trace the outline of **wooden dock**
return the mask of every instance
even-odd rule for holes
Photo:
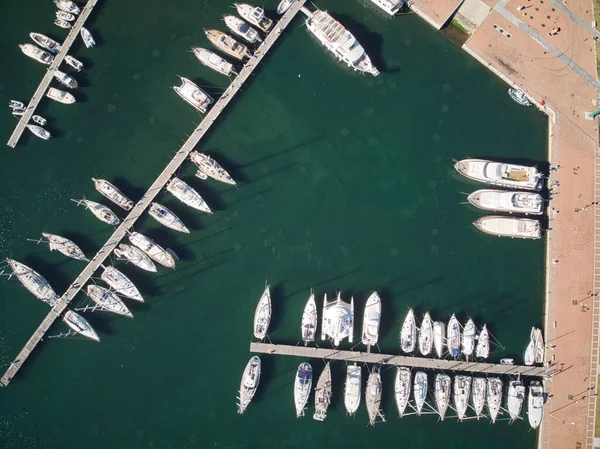
[[[61,44],[61,48],[60,53],[56,54],[46,73],[27,106],[26,111],[21,117],[8,142],[6,144],[14,149],[36,109],[39,103],[44,96],[53,78],[55,72],[60,66],[75,40],[78,38],[80,30],[96,5],[98,0],[88,0],[87,4],[83,8],[76,21],[70,29],[66,39]]]
[[[220,98],[208,112],[198,126],[158,177],[118,227],[105,244],[88,264],[58,301],[20,352],[0,380],[0,384],[7,386],[33,350],[41,340],[52,324],[64,311],[70,302],[119,243],[126,235],[129,230],[187,158],[227,105],[239,91],[242,86],[274,44],[282,32],[296,15],[306,0],[297,0],[275,25],[272,30],[257,50]]]
[[[250,352],[280,355],[295,356],[305,358],[314,358],[362,363],[383,364],[393,366],[404,366],[425,369],[499,375],[515,375],[541,377],[545,376],[547,370],[543,367],[535,366],[508,365],[462,361],[420,357],[402,356],[389,354],[371,353],[355,351],[320,348],[305,346],[296,346],[251,342],[250,347]]]

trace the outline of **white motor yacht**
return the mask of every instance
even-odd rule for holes
[[[543,182],[543,175],[534,167],[502,163],[479,159],[465,159],[456,162],[454,166],[459,173],[468,178],[477,181],[499,186],[513,188],[521,188],[527,190],[541,190]]]
[[[82,70],[84,66],[83,63],[72,56],[66,54],[65,58],[65,62],[70,66],[73,68],[78,72]]]
[[[161,224],[168,228],[181,232],[186,233],[190,233],[189,229],[185,226],[181,219],[174,214],[171,210],[164,206],[158,203],[152,202],[150,207],[148,211],[149,215]]]
[[[257,356],[253,356],[247,364],[241,379],[238,401],[238,414],[243,414],[250,403],[255,394],[259,384],[261,372],[261,359]]]
[[[296,0],[281,0],[277,8],[277,14],[279,15],[283,15],[291,6]]]
[[[475,343],[477,330],[473,320],[469,318],[463,330],[462,337],[462,353],[468,357],[472,355],[475,349]]]
[[[31,32],[30,35],[31,39],[39,46],[48,50],[53,53],[57,53],[61,50],[61,45],[56,41],[42,34]]]
[[[254,337],[262,341],[266,337],[271,318],[272,311],[272,307],[270,293],[270,286],[267,285],[260,298],[255,311],[254,320]]]
[[[473,222],[474,226],[478,228],[482,232],[500,237],[504,237],[528,239],[541,239],[541,224],[538,220],[523,218],[517,218],[502,216],[486,216],[480,218]]]
[[[76,16],[72,14],[64,11],[58,10],[55,14],[57,18],[65,21],[70,22],[75,21]]]
[[[71,14],[78,15],[81,11],[79,7],[73,1],[67,0],[54,0],[54,2],[58,9]]]
[[[121,243],[114,251],[115,255],[120,258],[123,258],[131,262],[138,267],[147,271],[152,272],[156,272],[157,270],[155,265],[152,261],[144,252],[137,248],[137,247]]]
[[[52,306],[56,304],[59,298],[46,279],[37,272],[26,265],[12,259],[7,258],[6,261],[12,271],[9,276],[16,276],[23,286],[32,293],[35,297]]]
[[[490,350],[489,336],[489,332],[486,325],[484,325],[478,337],[478,340],[475,352],[476,357],[485,359],[488,358]]]
[[[369,347],[377,344],[378,341],[379,329],[381,318],[381,300],[377,292],[373,292],[369,297],[365,306],[362,331],[362,343]]]
[[[344,393],[344,403],[346,411],[350,415],[354,415],[358,409],[361,401],[361,394],[362,372],[361,367],[356,364],[347,365],[347,369]]]
[[[368,376],[365,398],[369,419],[370,425],[375,425],[378,416],[385,423],[385,418],[381,410],[382,386],[382,381],[380,373],[378,369],[374,368],[372,372]]]
[[[113,211],[106,206],[95,202],[90,200],[83,199],[79,200],[71,200],[80,205],[84,205],[84,207],[92,212],[96,218],[105,223],[116,226],[120,223],[119,218],[115,215]]]
[[[444,420],[447,409],[449,404],[451,393],[451,379],[448,375],[444,374],[437,374],[435,378],[435,399],[437,411],[442,421]]]
[[[32,118],[32,120],[36,123],[41,126],[44,126],[47,122],[48,121],[44,118],[38,115],[33,115]]]
[[[166,184],[166,189],[181,202],[193,208],[209,214],[213,214],[211,210],[199,193],[179,178],[174,177]]]
[[[304,416],[304,411],[310,395],[311,390],[313,373],[312,367],[309,363],[305,362],[299,365],[296,375],[294,385],[294,400],[297,418]]]
[[[121,299],[114,293],[106,288],[94,285],[88,285],[86,293],[102,310],[108,311],[131,318],[133,318],[133,316]]]
[[[181,86],[173,86],[173,88],[177,94],[189,104],[202,113],[205,113],[210,105],[214,102],[213,98],[187,78],[179,76],[181,82]]]
[[[317,329],[318,321],[318,313],[316,304],[315,300],[315,296],[312,289],[310,295],[303,312],[302,319],[301,328],[302,340],[306,346],[310,342],[314,342]]]
[[[394,388],[394,394],[399,416],[402,417],[405,412],[410,399],[412,379],[410,368],[404,367],[397,367]]]
[[[114,289],[116,293],[129,298],[143,303],[144,300],[139,291],[133,282],[119,270],[111,266],[103,266],[103,271],[101,275],[101,279]]]
[[[81,27],[80,31],[80,35],[83,41],[86,48],[90,48],[95,47],[96,43],[91,33],[87,28]]]
[[[192,50],[197,59],[204,65],[224,75],[228,76],[235,72],[232,64],[227,61],[223,58],[212,52],[206,49],[199,47],[192,47]]]
[[[62,319],[69,327],[72,331],[78,334],[95,341],[99,343],[100,339],[95,331],[88,321],[86,320],[80,315],[70,310],[67,310],[64,315]]]
[[[31,124],[27,124],[26,126],[35,136],[44,140],[48,140],[52,137],[50,132],[48,131],[44,128],[38,125]]]
[[[507,400],[508,406],[508,410],[510,417],[512,421],[519,419],[521,413],[526,391],[525,387],[521,381],[517,380],[514,380],[509,383],[508,395]]]
[[[273,25],[273,20],[269,18],[264,14],[264,10],[261,8],[242,3],[234,3],[238,13],[240,16],[251,24],[256,26],[262,31],[266,33],[270,30]]]
[[[131,232],[128,237],[130,242],[135,246],[147,254],[151,259],[165,267],[170,268],[175,268],[175,260],[171,253],[170,253],[151,239],[140,233],[136,232]]]
[[[501,406],[503,388],[502,379],[495,377],[489,377],[487,380],[487,403],[491,421],[495,423],[500,410]]]
[[[426,356],[430,354],[432,350],[434,341],[433,326],[433,322],[431,319],[429,312],[426,312],[420,326],[419,333],[418,341],[419,345],[419,349],[422,355]]]
[[[211,43],[216,47],[227,54],[241,61],[245,58],[250,58],[250,53],[247,47],[236,40],[227,34],[215,29],[211,30],[205,30],[205,34]]]
[[[521,192],[505,191],[489,189],[482,189],[474,192],[469,195],[467,199],[471,204],[480,209],[496,212],[514,213],[540,215],[543,213],[543,199],[540,194],[531,192]]]
[[[482,415],[484,406],[486,401],[486,397],[487,385],[486,378],[480,377],[474,377],[472,380],[472,401],[473,409],[478,420]]]
[[[417,415],[421,415],[424,404],[427,396],[428,386],[428,379],[427,374],[423,371],[418,371],[415,373],[414,380],[413,394],[415,401],[415,407]]]
[[[125,210],[131,210],[134,204],[133,201],[126,197],[118,188],[108,181],[103,179],[91,178],[94,184],[96,190],[105,197],[117,205]]]
[[[341,300],[341,292],[338,292],[336,300],[328,302],[326,294],[324,298],[321,334],[322,341],[328,336],[332,339],[335,347],[339,345],[340,341],[347,338],[350,343],[353,343],[354,318],[354,307],[353,296],[349,304]]]
[[[461,332],[460,323],[453,313],[450,319],[448,324],[447,331],[447,344],[449,353],[453,357],[459,357],[461,350]]]
[[[409,308],[409,310],[401,328],[400,337],[401,348],[403,352],[408,353],[414,352],[417,343],[416,338],[416,334],[417,330],[416,326],[416,322],[413,310]]]
[[[237,17],[232,15],[225,15],[224,20],[227,27],[233,32],[244,39],[246,41],[250,43],[262,42],[258,31],[251,27],[249,24]]]
[[[198,172],[196,176],[202,179],[207,179],[207,177],[211,177],[211,178],[224,183],[232,185],[236,185],[236,183],[226,170],[217,162],[209,156],[203,153],[200,153],[194,150],[190,154],[190,159],[198,168]]]
[[[72,27],[72,24],[68,21],[58,17],[55,18],[54,24],[61,28],[66,29],[68,29]]]
[[[528,405],[528,410],[527,412],[530,425],[533,429],[537,429],[541,422],[543,417],[544,397],[544,389],[539,381],[532,381],[529,386]]]
[[[453,396],[454,404],[457,414],[459,420],[461,421],[466,418],[466,416],[470,395],[472,378],[470,376],[460,375],[456,375],[454,381],[454,392]]]
[[[397,14],[400,9],[401,9],[403,2],[402,0],[369,0],[374,4],[380,8],[387,13],[393,16]]]
[[[315,412],[313,415],[313,419],[320,421],[324,421],[327,415],[327,410],[331,402],[332,391],[331,374],[330,364],[328,361],[323,371],[319,377],[315,391]]]
[[[56,88],[50,87],[47,92],[46,96],[51,99],[64,104],[72,104],[76,101],[73,95],[69,93]]]
[[[69,88],[77,88],[78,84],[76,80],[72,77],[61,71],[57,69],[54,72],[54,77],[62,84]]]
[[[19,101],[14,100],[10,100],[9,105],[10,108],[13,109],[24,109],[25,107],[24,103]]]
[[[19,44],[19,47],[25,55],[43,64],[48,65],[53,61],[54,57],[50,52],[43,50],[36,46],[32,44],[27,43],[25,44]]]
[[[43,232],[42,236],[46,238],[51,251],[57,250],[64,255],[71,258],[82,261],[86,261],[88,260],[82,250],[72,241],[66,238],[56,235]]]
[[[446,326],[444,322],[438,321],[433,322],[433,334],[435,351],[438,358],[443,357],[444,353],[444,349],[446,337]]]

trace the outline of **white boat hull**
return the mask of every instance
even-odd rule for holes
[[[266,337],[271,318],[271,307],[270,286],[267,284],[259,301],[255,312],[254,321],[254,337],[262,341]]]
[[[368,346],[376,345],[378,341],[379,329],[381,317],[381,300],[377,292],[373,292],[368,299],[365,307],[363,320],[362,337],[362,343]]]

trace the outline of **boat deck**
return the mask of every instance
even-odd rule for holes
[[[66,39],[61,44],[61,48],[60,52],[56,54],[53,60],[26,108],[25,113],[21,116],[19,121],[8,141],[7,145],[13,148],[15,147],[36,109],[39,103],[44,96],[54,76],[55,71],[59,68],[73,43],[78,38],[80,30],[96,5],[99,0],[88,0],[87,4],[83,8],[76,21],[70,29]]]
[[[176,172],[232,99],[238,92],[277,40],[282,32],[296,15],[306,0],[297,0],[277,23],[251,58],[197,127],[158,177],[103,246],[70,286],[27,342],[0,380],[0,384],[7,386],[54,322],[62,313],[75,296],[115,248],[169,180]],[[91,0],[86,7],[97,0]]]
[[[303,346],[297,346],[251,342],[250,347],[250,352],[311,358],[316,358],[332,360],[340,360],[359,363],[383,364],[393,366],[403,366],[426,369],[484,374],[543,377],[546,373],[546,368],[537,366],[507,365],[432,358],[404,356],[378,353],[374,353]]]

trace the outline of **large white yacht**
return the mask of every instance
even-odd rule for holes
[[[211,210],[199,193],[179,178],[174,177],[166,184],[166,189],[178,199],[185,204],[193,208],[207,213],[212,214]]]
[[[51,99],[64,104],[72,104],[76,102],[75,97],[71,94],[62,90],[54,88],[55,87],[50,87],[47,92],[46,96]]]
[[[94,183],[95,188],[98,192],[117,205],[122,208],[126,210],[131,210],[134,204],[134,202],[124,195],[118,188],[108,181],[103,179],[91,178]]]
[[[62,318],[64,322],[68,325],[71,330],[77,334],[81,335],[92,340],[99,342],[100,340],[97,334],[89,322],[80,315],[70,310],[67,310]]]
[[[262,40],[259,35],[258,31],[251,27],[249,24],[237,17],[232,15],[225,15],[224,20],[227,27],[236,34],[241,37],[246,41],[250,43],[261,42]]]
[[[31,32],[30,35],[31,39],[38,45],[54,53],[58,53],[61,49],[61,45],[56,41],[42,34]]]
[[[70,0],[54,0],[54,2],[58,9],[68,13],[78,15],[81,11],[78,5],[77,4]]]
[[[248,48],[227,34],[215,29],[211,30],[205,30],[205,34],[211,43],[224,52],[240,61],[251,56]]]
[[[138,267],[146,271],[153,272],[157,271],[156,267],[152,260],[142,251],[136,247],[122,243],[120,243],[114,251],[115,255],[120,258],[123,258],[131,262]]]
[[[113,292],[105,288],[94,285],[88,285],[86,293],[101,309],[132,318],[133,316],[121,299]]]
[[[238,401],[238,413],[242,415],[250,403],[256,392],[260,380],[261,370],[261,359],[257,356],[253,356],[248,362],[241,379]]]
[[[261,31],[266,32],[270,30],[273,25],[273,20],[269,18],[264,14],[264,10],[262,8],[242,3],[243,4],[234,3],[234,7],[235,6],[239,15],[250,23],[258,27]]]
[[[214,100],[194,83],[187,78],[179,76],[182,82],[181,86],[173,86],[173,88],[178,95],[197,110],[203,113],[207,111],[209,105],[213,103]]]
[[[541,224],[538,220],[523,218],[516,218],[504,216],[486,216],[480,218],[473,222],[473,225],[481,231],[488,234],[500,237],[504,237],[528,239],[541,239]]]
[[[468,178],[473,180],[503,187],[518,188],[529,190],[540,190],[543,183],[543,175],[534,167],[502,163],[479,159],[466,159],[455,162],[454,167],[459,173]]]
[[[171,229],[181,232],[186,233],[190,233],[189,229],[187,228],[179,217],[168,208],[158,203],[153,202],[148,210],[149,215],[161,224]]]
[[[59,298],[46,279],[34,270],[24,264],[12,259],[5,259],[12,271],[11,275],[16,276],[23,286],[28,290],[36,297],[51,306],[55,305]]]
[[[532,381],[529,386],[528,405],[528,410],[527,412],[530,425],[535,430],[540,424],[542,420],[543,415],[544,399],[544,389],[539,381]]]
[[[471,204],[480,209],[496,212],[517,213],[539,215],[543,214],[543,198],[539,193],[525,192],[504,191],[491,189],[481,189],[470,194],[467,198]]]
[[[156,262],[168,268],[175,268],[175,259],[171,254],[151,239],[140,233],[136,232],[131,232],[128,237],[130,242],[145,253]]]
[[[103,266],[103,271],[101,275],[101,279],[114,289],[116,293],[140,302],[145,302],[139,291],[133,282],[119,270],[111,266]]]
[[[347,366],[346,378],[344,392],[344,403],[346,411],[350,415],[354,415],[358,409],[361,401],[361,394],[362,372],[361,367],[355,363]]]
[[[198,168],[196,176],[202,179],[206,179],[209,177],[221,182],[232,185],[236,185],[236,183],[226,170],[216,161],[206,154],[195,151],[190,152],[190,159]]]
[[[349,305],[341,300],[341,292],[338,292],[336,300],[328,302],[326,293],[324,298],[323,307],[322,325],[321,334],[321,339],[324,341],[327,335],[332,339],[335,347],[339,345],[340,341],[347,338],[350,343],[353,343],[354,316],[354,302],[352,297]]]
[[[235,72],[232,64],[227,61],[223,58],[212,52],[206,49],[199,47],[192,47],[192,50],[197,59],[204,65],[224,75],[228,76]]]
[[[29,57],[41,63],[48,65],[53,61],[54,57],[52,54],[47,51],[43,50],[36,46],[32,44],[27,43],[25,44],[18,44],[24,54]]]
[[[373,292],[369,297],[365,306],[362,330],[362,343],[369,347],[377,344],[378,340],[381,317],[381,300],[377,292]]]
[[[57,69],[54,72],[54,77],[62,84],[69,88],[75,88],[79,87],[77,82],[74,78],[67,74]]]
[[[304,412],[311,390],[313,373],[312,367],[309,363],[303,362],[298,366],[294,384],[294,400],[297,418],[304,416]]]
[[[318,10],[312,13],[303,7],[301,11],[307,15],[306,24],[307,28],[319,41],[322,45],[334,54],[337,58],[356,70],[377,76],[380,72],[374,67],[364,49],[356,39],[341,23],[336,20],[326,11]]]
[[[87,261],[85,255],[81,249],[72,241],[66,238],[56,235],[43,232],[42,236],[46,238],[48,242],[49,248],[52,251],[56,250],[66,256],[74,259],[83,261]]]

